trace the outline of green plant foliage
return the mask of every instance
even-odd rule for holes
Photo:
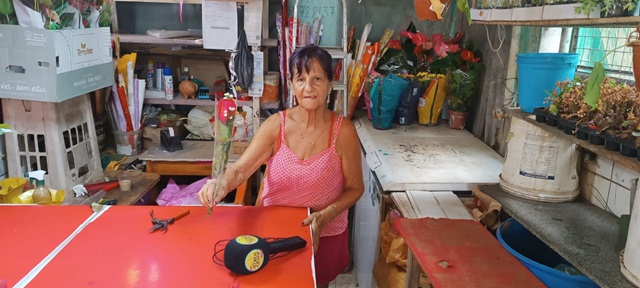
[[[470,8],[469,3],[467,0],[457,0],[457,7],[460,11],[464,12],[468,22],[470,25],[472,22],[470,12]]]
[[[601,62],[596,62],[589,76],[585,95],[585,101],[591,108],[595,108],[600,97],[600,87],[604,80],[605,76],[605,70]]]
[[[468,110],[471,104],[471,102],[476,91],[478,81],[477,80],[478,75],[476,71],[472,70],[468,71],[456,70],[448,74],[447,80],[450,98],[449,99],[449,105],[448,109],[455,111],[461,111],[463,112]]]

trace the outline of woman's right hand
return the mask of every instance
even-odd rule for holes
[[[217,181],[216,179],[209,179],[203,186],[198,193],[198,198],[203,205],[208,208],[216,205],[224,199],[228,193],[226,183],[224,180],[220,180],[219,185],[216,185]],[[218,186],[217,189],[217,194],[216,191],[216,186]]]

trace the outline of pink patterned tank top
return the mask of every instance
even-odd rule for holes
[[[262,192],[261,205],[274,206],[310,207],[313,212],[319,211],[334,203],[343,190],[344,179],[341,159],[336,152],[335,144],[342,122],[342,115],[338,115],[333,135],[329,136],[331,140],[329,147],[322,152],[306,160],[300,159],[285,143],[284,129],[286,114],[281,111],[280,145],[277,151],[267,162],[267,171]],[[347,218],[348,210],[346,210],[325,226],[320,236],[332,236],[341,234],[347,227]]]

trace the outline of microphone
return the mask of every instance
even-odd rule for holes
[[[226,268],[238,274],[249,274],[254,273],[262,269],[270,260],[283,255],[276,255],[277,253],[288,252],[306,247],[306,241],[298,236],[271,241],[252,235],[241,235],[230,241],[226,244],[224,251],[224,264]]]

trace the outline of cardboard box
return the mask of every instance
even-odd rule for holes
[[[512,15],[511,20],[514,21],[529,21],[542,20],[543,14],[543,6],[536,6],[538,7],[533,7],[513,8],[512,11]]]
[[[108,27],[72,30],[51,30],[24,28],[17,25],[0,25],[0,66],[3,71],[3,77],[0,77],[0,98],[6,98],[59,103],[63,101],[113,84],[113,70],[110,32]]]
[[[575,7],[577,7],[581,4],[575,3],[573,4],[552,5],[544,6],[543,15],[543,19],[547,20],[558,19],[587,19],[600,18],[600,4],[588,15],[583,14],[579,14],[575,12]]]
[[[471,19],[473,20],[488,21],[490,20],[491,10],[489,9],[470,9]]]
[[[489,17],[491,21],[511,21],[512,17],[512,9],[492,9]]]

